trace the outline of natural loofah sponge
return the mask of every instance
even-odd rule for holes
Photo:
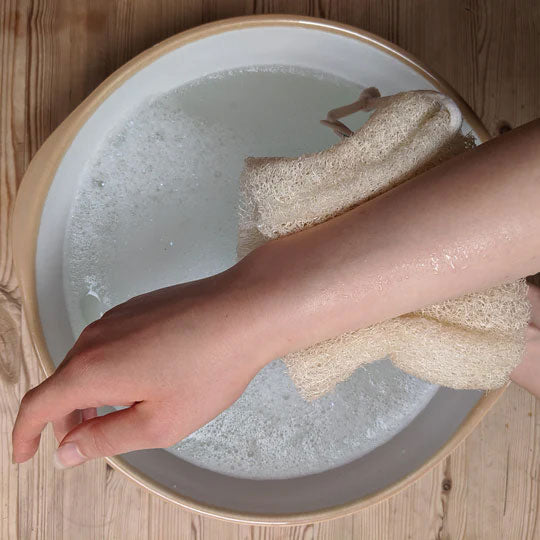
[[[347,138],[325,151],[296,158],[247,158],[241,178],[241,186],[238,253],[240,257],[268,240],[304,229],[342,213],[474,146],[474,138],[461,134],[461,114],[453,102],[439,93],[427,91],[406,92],[382,98],[376,89],[368,88],[355,104],[331,111],[325,123]],[[518,281],[439,304],[319,343],[307,349],[289,354],[284,359],[291,377],[305,399],[314,399],[332,390],[337,383],[346,379],[362,364],[390,356],[395,365],[409,373],[434,383],[457,388],[491,389],[504,385],[510,372],[520,360],[524,346],[524,332],[529,316],[526,282]],[[371,117],[355,134],[336,119],[351,112],[357,109],[376,109]]]

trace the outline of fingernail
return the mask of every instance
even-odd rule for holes
[[[56,469],[63,469],[79,465],[87,461],[87,458],[81,454],[76,443],[68,442],[59,447],[55,452],[53,456],[53,462]]]

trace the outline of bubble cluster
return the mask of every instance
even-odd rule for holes
[[[402,429],[424,408],[438,388],[401,372],[386,359],[359,369],[347,381],[340,383],[333,392],[313,402],[306,402],[298,393],[280,360],[276,360],[264,368],[253,380],[237,402],[211,422],[171,448],[175,454],[199,466],[234,476],[250,478],[287,478],[316,473],[347,463],[364,455],[388,440]]]
[[[236,261],[238,180],[246,156],[292,156],[320,150],[338,141],[334,133],[318,122],[333,107],[354,101],[362,90],[358,85],[317,72],[280,66],[230,71],[212,75],[145,101],[103,136],[102,144],[82,169],[64,242],[64,289],[69,316],[75,338],[85,326],[112,306],[143,292],[213,274],[231,266]],[[261,371],[238,401],[216,419],[169,450],[195,464],[230,475],[254,478],[281,478],[315,473],[350,461],[376,448],[401,430],[425,406],[437,388],[399,372],[385,361],[363,368],[329,395],[311,404],[301,400],[280,361],[276,361]],[[359,114],[347,123],[355,130],[366,118]]]

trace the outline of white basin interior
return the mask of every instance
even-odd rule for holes
[[[110,129],[140,104],[151,98],[204,76],[225,70],[255,66],[283,65],[312,69],[346,79],[362,87],[373,85],[378,87],[383,95],[409,89],[428,89],[434,87],[415,69],[371,44],[319,29],[284,26],[269,26],[229,31],[199,40],[172,51],[138,72],[109,96],[82,127],[62,160],[50,189],[43,211],[38,240],[36,260],[37,290],[40,316],[50,356],[58,362],[70,348],[83,323],[70,321],[63,279],[64,243],[65,233],[79,188],[84,168],[95,154]],[[148,477],[187,498],[233,511],[271,514],[312,511],[350,502],[383,489],[412,472],[433,455],[452,435],[480,397],[480,392],[456,391],[441,388],[411,423],[389,441],[362,457],[344,465],[316,474],[277,480],[258,480],[238,478],[201,468],[162,450],[133,452],[124,456],[127,461]],[[210,261],[198,270],[199,274],[186,277],[191,279],[214,272],[232,262],[230,251],[221,262]],[[306,150],[292,148],[291,154]],[[141,291],[126,291],[127,296]]]

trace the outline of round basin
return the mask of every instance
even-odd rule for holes
[[[275,66],[305,72],[321,73],[359,87],[377,86],[383,95],[405,90],[436,89],[452,97],[463,113],[465,130],[472,130],[480,142],[489,136],[476,116],[450,86],[416,59],[394,45],[361,30],[322,20],[289,16],[256,16],[219,21],[178,34],[140,54],[105,80],[49,137],[32,161],[21,184],[14,215],[14,256],[31,336],[45,375],[50,375],[88,321],[74,319],[65,282],[66,235],[78,201],[85,171],[110,131],[142,104],[200,79],[228,71],[257,69],[271,73]],[[377,502],[400,491],[440,461],[469,434],[504,391],[487,393],[435,388],[426,403],[391,438],[355,459],[310,473],[272,478],[227,474],[162,449],[140,451],[106,459],[109,463],[141,486],[182,507],[219,518],[245,523],[288,524],[316,521],[341,516]],[[187,273],[179,271],[180,280],[208,275],[234,262],[234,240],[226,227],[223,241]],[[198,207],[197,214],[208,223],[218,214],[214,203]],[[199,228],[189,215],[184,221],[193,236]],[[134,284],[144,290],[159,285],[159,281]],[[333,135],[322,126],[320,145]],[[161,239],[172,248],[178,237]],[[222,210],[233,217],[234,203]],[[250,118],[240,105],[239,118]],[[299,145],[290,151],[294,154],[304,149]],[[139,292],[126,288],[125,295]],[[328,111],[320,110],[320,119]],[[274,84],[269,77],[268,89]]]

